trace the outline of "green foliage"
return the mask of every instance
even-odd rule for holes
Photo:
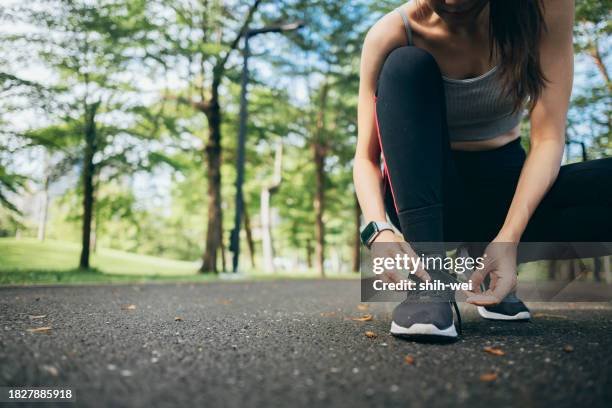
[[[36,215],[17,213],[16,197],[43,189],[46,180],[59,189],[50,206],[49,237],[78,241],[83,199],[79,175],[84,166],[87,132],[94,129],[94,225],[96,248],[93,266],[105,271],[117,270],[122,258],[104,258],[107,248],[194,262],[200,258],[207,226],[207,145],[210,137],[207,110],[214,85],[218,85],[221,119],[222,226],[225,245],[233,224],[241,63],[239,34],[253,1],[222,2],[196,2],[188,0],[37,0],[5,9],[1,21],[26,27],[0,38],[0,234],[13,234],[26,217],[31,224]],[[283,141],[282,184],[271,200],[276,222],[272,235],[277,255],[305,262],[314,248],[316,171],[313,154],[315,145],[324,148],[325,237],[329,257],[338,257],[348,265],[355,231],[355,200],[352,179],[352,159],[356,142],[357,101],[361,44],[370,24],[399,3],[387,1],[283,0],[263,3],[250,18],[249,28],[302,20],[306,27],[295,31],[262,35],[251,38],[249,105],[244,196],[255,239],[255,250],[259,255],[260,193],[271,180],[276,144]],[[607,64],[610,60],[611,1],[576,0],[575,51],[584,80],[575,89],[569,114],[568,137],[587,144],[591,158],[612,155],[610,107],[612,103]],[[29,248],[42,251],[50,269],[71,268],[77,256],[75,247],[69,250],[51,246]],[[34,175],[24,172],[28,159],[42,150],[49,159],[49,165]],[[35,81],[21,75],[32,65],[44,72]],[[162,270],[136,260],[129,271]],[[18,258],[0,258],[1,263],[18,264]],[[65,254],[56,266],[52,251]],[[171,271],[176,265],[159,264]],[[27,253],[10,250],[23,258]],[[45,265],[29,265],[33,271]],[[145,179],[150,186],[138,185]]]

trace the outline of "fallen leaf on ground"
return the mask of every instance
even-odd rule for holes
[[[414,357],[410,355],[406,355],[404,358],[405,363],[409,365],[414,365],[415,361]]]
[[[49,333],[52,329],[52,327],[44,326],[46,327],[42,327],[27,329],[28,332],[35,333]]]
[[[136,305],[132,304],[127,304],[129,305],[123,305],[121,308],[124,310],[134,310],[136,309]]]
[[[29,318],[33,320],[37,319],[41,319],[46,317],[48,315],[29,315]]]
[[[224,305],[228,305],[232,303],[232,300],[230,299],[220,299],[219,302],[220,303]]]
[[[334,311],[330,312],[322,312],[319,314],[323,317],[332,317],[336,315],[336,312],[332,312]]]
[[[574,351],[574,347],[571,345],[566,345],[563,347],[563,351],[565,351],[567,353],[573,352]]]
[[[376,338],[377,336],[377,334],[375,332],[371,331],[366,331],[365,334],[366,337],[371,338]]]
[[[566,319],[567,319],[567,316],[555,314],[540,313],[536,313],[532,316],[543,318],[541,317],[547,318]]]
[[[369,306],[368,304],[359,304],[358,306],[357,304],[357,309],[363,311],[368,310]]]
[[[483,348],[483,351],[493,355],[500,356],[506,355],[505,354],[505,353],[502,349],[488,346]]]
[[[183,318],[178,316],[174,318],[174,321],[183,321]]]
[[[42,365],[41,368],[41,370],[46,372],[50,375],[54,377],[58,376],[59,373],[57,368],[51,365]]]
[[[370,314],[364,314],[364,315],[360,317],[355,317],[350,319],[354,321],[359,321],[363,322],[365,321],[369,321],[373,320],[373,316]]]
[[[492,373],[487,373],[480,375],[480,381],[486,382],[490,382],[495,381],[498,377],[496,373],[494,372],[490,372]]]

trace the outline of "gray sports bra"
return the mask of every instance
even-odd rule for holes
[[[454,79],[443,76],[446,104],[446,109],[449,137],[450,141],[470,141],[490,139],[507,132],[516,127],[522,118],[522,110],[513,111],[513,101],[503,95],[501,86],[497,78],[497,65],[489,71],[477,77],[466,79]],[[402,16],[408,39],[408,45],[413,45],[412,31],[410,26],[408,17],[403,8],[399,7],[395,9]]]

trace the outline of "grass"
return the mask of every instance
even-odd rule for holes
[[[91,270],[82,270],[77,268],[80,252],[80,244],[61,241],[47,240],[43,242],[30,238],[0,238],[0,285],[58,284],[109,283],[129,283],[159,281],[173,281],[203,282],[221,279],[217,275],[197,273],[198,263],[174,260],[103,248],[99,248],[91,257]],[[249,279],[263,280],[272,279],[310,279],[320,277],[315,273],[284,273],[274,274],[258,272],[247,275]],[[331,278],[357,278],[358,274],[331,275]]]
[[[214,278],[209,275],[197,274],[197,263],[166,259],[103,248],[99,248],[91,257],[92,270],[82,270],[77,268],[80,251],[80,246],[74,243],[49,240],[43,242],[33,239],[26,238],[20,239],[0,238],[0,284],[55,283],[132,282],[154,280],[209,280]]]

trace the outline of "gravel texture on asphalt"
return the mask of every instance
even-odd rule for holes
[[[612,406],[612,303],[531,304],[534,320],[528,323],[490,322],[479,318],[474,307],[462,303],[463,335],[456,343],[443,345],[414,343],[394,338],[388,333],[392,303],[372,303],[359,307],[359,281],[285,281],[11,288],[0,288],[0,386],[68,386],[76,391],[77,406],[271,407],[275,406],[314,407],[410,406],[415,407],[450,406],[489,407],[524,406],[568,407],[583,406]],[[501,349],[505,355],[495,355],[482,350],[488,346]],[[350,319],[371,313],[373,320],[360,322]],[[495,381],[482,381],[481,375],[495,373]],[[27,331],[39,327],[52,327],[45,333]],[[375,332],[376,338],[366,337],[365,331]]]

